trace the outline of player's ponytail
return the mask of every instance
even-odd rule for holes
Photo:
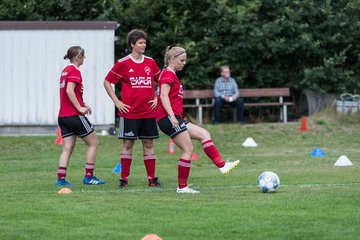
[[[169,51],[172,47],[171,46],[167,46],[164,56],[164,67],[168,67],[169,63],[169,61],[171,57],[169,53]]]

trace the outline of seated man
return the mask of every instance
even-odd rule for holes
[[[239,97],[239,93],[238,86],[235,80],[230,77],[230,70],[229,66],[225,65],[220,67],[221,73],[221,77],[217,78],[215,82],[214,89],[214,95],[215,99],[214,108],[214,124],[220,123],[220,111],[223,104],[228,104],[237,109],[237,122],[242,124],[243,120],[243,112],[244,104],[242,98]]]

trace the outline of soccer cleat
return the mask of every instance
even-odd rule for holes
[[[94,176],[90,177],[92,178],[87,178],[86,175],[83,180],[83,183],[86,185],[100,185],[105,183],[105,181],[101,180]]]
[[[241,161],[237,160],[233,162],[226,162],[224,166],[220,168],[219,169],[220,172],[224,175],[228,174],[229,172],[237,166],[238,166],[240,162]]]
[[[156,177],[152,179],[151,180],[148,185],[151,187],[160,187],[161,185],[157,177]]]
[[[72,186],[74,185],[68,182],[64,179],[58,179],[56,182],[56,186]]]
[[[193,194],[197,193],[201,193],[199,191],[192,189],[188,186],[184,188],[180,188],[178,187],[176,192],[179,193],[195,193]]]
[[[118,187],[118,188],[122,189],[127,187],[128,185],[127,181],[120,179],[120,181],[119,179],[120,183]]]

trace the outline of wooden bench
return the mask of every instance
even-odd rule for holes
[[[284,97],[290,97],[290,88],[243,88],[238,90],[241,98],[272,98],[277,97],[279,101],[265,102],[267,101],[259,102],[247,102],[244,100],[244,107],[267,106],[280,106],[280,118],[285,124],[287,121],[287,106],[291,106],[295,103],[288,101],[284,101]],[[195,100],[195,103],[186,103],[187,101],[183,104],[184,109],[189,108],[196,108],[197,110],[196,118],[198,123],[201,124],[203,123],[203,108],[208,108],[214,106],[214,90],[184,90],[183,97],[184,100]]]

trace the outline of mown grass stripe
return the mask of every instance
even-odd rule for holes
[[[81,191],[73,190],[74,192],[91,193],[103,193],[110,192],[108,193],[116,192],[120,192],[118,193],[125,192],[129,193],[136,192],[176,192],[176,188],[138,188],[116,189],[104,188],[102,189],[82,189]],[[335,183],[313,184],[293,184],[281,185],[281,188],[292,188],[296,187],[301,188],[324,187],[339,187],[344,186],[348,187],[360,185],[360,182],[355,182],[353,183],[341,183],[337,184]],[[233,186],[211,187],[196,187],[196,189],[204,191],[209,190],[218,190],[239,189],[252,188],[256,189],[257,185],[231,185]],[[57,192],[60,188],[46,191],[42,190],[37,191],[31,190],[33,191],[4,191],[0,192],[0,195],[23,194],[45,194]]]

